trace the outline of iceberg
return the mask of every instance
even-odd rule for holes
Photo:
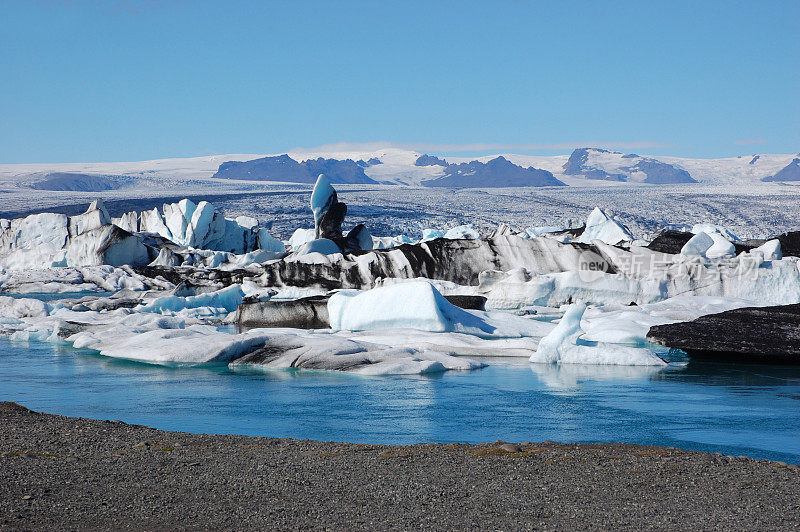
[[[299,247],[296,253],[300,255],[305,255],[313,253],[318,253],[324,255],[342,254],[342,251],[334,241],[324,238],[320,238],[307,242]]]
[[[443,238],[452,240],[461,239],[479,239],[480,235],[474,228],[472,224],[467,224],[454,227],[448,230],[444,233]]]
[[[149,303],[142,305],[137,309],[141,312],[145,312],[165,314],[174,314],[186,309],[194,309],[204,307],[219,309],[226,313],[235,311],[244,298],[244,293],[241,286],[237,284],[215,291],[197,295],[184,297],[173,295],[160,297]]]
[[[338,331],[369,331],[399,329],[409,329],[438,333],[451,332],[467,334],[482,338],[503,338],[540,337],[549,332],[550,325],[506,313],[498,313],[462,309],[449,302],[431,283],[424,281],[410,281],[362,291],[345,290],[334,293],[328,301],[328,313],[331,329]]]
[[[596,206],[587,219],[585,229],[577,241],[588,244],[595,240],[599,240],[607,244],[614,245],[634,240],[633,236],[627,228],[604,211]]]
[[[710,259],[716,259],[735,255],[735,249],[734,245],[719,233],[715,232],[712,233],[698,232],[685,244],[681,250],[681,255],[687,257],[702,257]]]
[[[414,244],[417,242],[405,235],[398,235],[396,236],[378,237],[372,236],[373,245],[373,249],[378,250],[395,248],[405,244]]]
[[[717,234],[729,241],[734,242],[740,241],[740,239],[726,228],[725,227],[708,223],[693,224],[690,232],[694,234],[698,234],[702,232],[710,235]]]
[[[28,298],[14,298],[7,296],[0,296],[0,316],[8,318],[45,317],[49,315],[49,311],[47,305],[40,300]]]
[[[291,251],[297,251],[302,245],[315,239],[315,229],[309,229],[297,228],[293,233],[287,243]]]
[[[440,238],[444,238],[445,232],[439,230],[433,229],[424,229],[422,232],[422,237],[420,242],[425,242],[433,240]]]
[[[334,294],[328,301],[328,312],[332,330],[356,331],[365,330],[407,328],[435,332],[467,332],[474,331],[489,335],[493,331],[492,327],[475,316],[447,301],[444,296],[429,283],[422,281],[385,286],[363,292],[353,291],[341,291]]]
[[[776,239],[772,239],[757,247],[750,251],[750,253],[759,252],[765,261],[777,261],[783,258],[782,250],[780,240]]]
[[[663,366],[667,363],[659,357],[649,348],[632,347],[611,343],[598,342],[593,345],[581,340],[581,336],[584,332],[581,328],[581,320],[586,310],[586,305],[582,303],[575,303],[568,308],[558,325],[546,336],[540,340],[538,350],[529,358],[530,362],[549,364],[587,364],[608,365]]]
[[[323,217],[337,201],[337,195],[335,190],[332,186],[327,178],[324,174],[320,174],[318,177],[312,192],[310,202],[315,224],[315,238],[320,238],[321,234],[320,229]]]

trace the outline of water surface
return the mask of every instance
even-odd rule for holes
[[[520,441],[590,441],[653,444],[800,463],[800,367],[694,363],[665,368],[537,365],[516,359],[487,359],[491,366],[474,372],[449,372],[433,377],[406,376],[368,377],[331,372],[284,370],[270,372],[232,371],[222,364],[197,367],[165,367],[106,358],[87,351],[43,343],[16,344],[0,339],[0,399],[16,401],[32,409],[65,415],[120,420],[164,429],[203,433],[227,433],[373,443]]]

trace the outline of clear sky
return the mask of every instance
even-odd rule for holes
[[[480,154],[498,152],[566,154],[576,145],[597,145],[645,154],[711,157],[756,153],[794,153],[800,151],[800,1],[507,1],[291,1],[271,2],[0,0],[0,163],[134,160],[227,153],[278,153],[297,147],[382,141],[439,154]]]

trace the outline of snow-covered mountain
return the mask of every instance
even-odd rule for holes
[[[596,148],[578,148],[569,155],[543,156],[500,154],[478,157],[441,157],[405,149],[386,148],[360,151],[296,150],[283,155],[237,154],[131,162],[105,163],[25,164],[0,164],[0,189],[80,190],[96,191],[159,185],[165,180],[172,182],[201,182],[207,185],[229,186],[235,181],[294,183],[311,183],[318,173],[328,173],[334,182],[357,184],[382,184],[416,186],[441,186],[458,188],[568,185],[586,187],[625,186],[629,183],[662,184],[671,183],[756,184],[763,181],[800,181],[800,154],[762,154],[716,159],[697,159],[629,154]]]

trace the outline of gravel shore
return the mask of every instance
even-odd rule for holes
[[[800,529],[800,469],[796,465],[675,449],[622,444],[563,444],[559,443],[425,444],[406,446],[370,445],[169,432],[113,421],[102,421],[35,413],[14,403],[0,402],[0,530],[51,529],[478,529],[482,530],[557,529],[782,529]]]

